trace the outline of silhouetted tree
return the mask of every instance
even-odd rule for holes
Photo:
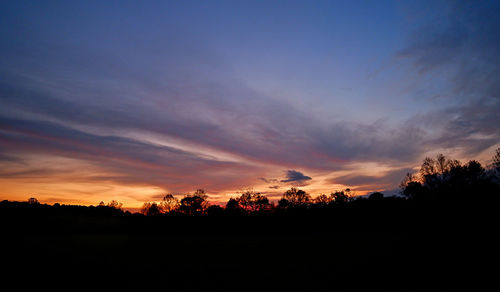
[[[424,159],[420,169],[420,172],[423,177],[428,176],[435,175],[437,172],[436,161],[433,159],[428,157],[424,158]]]
[[[233,198],[230,198],[226,204],[226,207],[224,207],[228,210],[231,209],[239,209],[240,207],[238,202],[237,199]]]
[[[492,162],[493,168],[500,172],[500,147],[496,149],[495,154],[493,157]]]
[[[492,162],[490,167],[488,171],[488,175],[490,176],[491,181],[498,185],[500,185],[500,148],[497,148],[493,157],[492,158]]]
[[[180,205],[179,200],[176,198],[171,194],[168,194],[164,196],[162,200],[159,204],[162,211],[162,212],[167,213],[172,212],[178,209]]]
[[[39,202],[36,198],[32,197],[30,198],[29,198],[27,202],[32,205],[40,204],[39,203]]]
[[[331,198],[324,194],[322,194],[314,198],[313,202],[318,205],[324,206],[331,202]]]
[[[427,188],[432,189],[440,186],[443,180],[446,180],[453,169],[459,168],[461,164],[458,160],[454,160],[446,158],[443,154],[438,154],[435,159],[427,157],[424,159],[420,169],[420,173],[422,182]]]
[[[240,206],[238,200],[234,198],[230,198],[227,202],[225,208],[225,212],[232,215],[238,215],[244,213],[244,211]]]
[[[472,160],[463,165],[457,160],[447,159],[441,154],[434,159],[426,158],[423,162],[420,171],[421,178],[418,180],[408,174],[401,184],[402,192],[407,198],[414,199],[424,199],[427,201],[431,199],[435,202],[439,203],[468,202],[478,202],[479,198],[487,196],[491,199],[491,194],[499,190],[499,184],[498,180],[483,168],[479,162]]]
[[[286,199],[283,198],[278,201],[278,208],[283,209],[285,209],[291,206],[290,202]]]
[[[286,191],[285,192],[282,196],[282,200],[286,200],[287,201],[286,206],[291,207],[303,206],[311,202],[311,198],[309,194],[302,190],[292,187],[292,188]],[[283,201],[281,205],[285,205]]]
[[[205,214],[206,214],[210,216],[219,216],[223,214],[224,214],[224,210],[221,206],[217,205],[210,205],[207,209],[206,207]]]
[[[230,202],[233,204],[236,202],[238,208],[248,213],[265,211],[270,209],[272,206],[269,201],[267,197],[259,193],[255,192],[250,189],[242,194],[239,198],[234,199],[234,202]]]
[[[342,191],[336,191],[331,193],[330,196],[332,201],[337,204],[341,204],[349,202],[353,196],[351,193],[351,190],[348,188]]]
[[[208,196],[205,191],[206,190],[201,189],[197,189],[194,193],[194,194],[192,195],[197,196],[203,199],[201,205],[202,203],[202,208],[205,209],[209,206],[208,197]]]
[[[420,182],[413,181],[406,183],[406,186],[402,192],[407,198],[413,199],[421,197],[426,194],[426,190]]]
[[[119,201],[113,200],[111,202],[107,204],[108,207],[116,209],[121,209],[123,204],[118,202]]]
[[[402,194],[404,190],[410,182],[418,181],[415,175],[411,173],[406,173],[405,177],[403,179],[400,183],[399,188],[400,186],[400,188]]]
[[[448,167],[447,171],[451,171],[452,169],[460,166],[461,164],[461,162],[455,159],[450,159],[447,161]]]
[[[153,216],[160,215],[161,213],[160,207],[154,202],[153,203],[147,202],[142,206],[141,211],[141,213],[144,215],[149,216]]]
[[[481,177],[484,173],[485,170],[479,162],[474,160],[470,160],[465,166],[466,171],[468,172],[470,177],[473,179],[477,179]]]
[[[203,212],[208,206],[207,196],[204,190],[198,189],[193,195],[187,194],[180,202],[179,210],[185,214],[190,215],[199,215],[203,213]]]

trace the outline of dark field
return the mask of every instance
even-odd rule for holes
[[[125,286],[160,287],[167,290],[224,291],[321,291],[325,290],[342,291],[373,289],[396,291],[452,291],[451,286],[478,279],[477,286],[490,279],[495,270],[486,267],[495,263],[496,245],[496,214],[493,207],[464,206],[448,209],[421,207],[413,205],[398,206],[387,204],[383,207],[366,209],[361,206],[338,210],[334,213],[312,215],[308,213],[252,216],[167,216],[149,217],[118,212],[109,209],[60,207],[59,209],[28,206],[19,207],[3,204],[1,216],[4,228],[3,251],[3,266],[8,268],[4,279],[26,278],[64,281],[81,284],[103,280]]]

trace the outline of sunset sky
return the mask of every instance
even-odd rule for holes
[[[378,190],[393,195],[405,173],[417,168],[424,157],[442,153],[461,160],[476,159],[486,165],[500,142],[500,1],[435,1],[13,1],[2,1],[0,5],[0,199],[19,200],[35,197],[43,203],[92,204],[116,200],[133,209],[148,201],[157,201],[166,193],[181,195],[203,187],[212,202],[221,202],[250,187],[275,199],[292,186],[297,186],[315,195],[349,187],[359,195]]]

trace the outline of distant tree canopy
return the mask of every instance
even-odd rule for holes
[[[199,189],[193,194],[186,194],[181,200],[177,199],[174,195],[170,194],[165,194],[160,202],[148,202],[144,204],[141,210],[141,213],[147,215],[174,214],[197,215],[203,214],[207,210],[209,206],[208,200],[208,196],[204,190]],[[211,210],[212,214],[215,208],[212,208]]]
[[[30,204],[39,204],[39,202],[36,198],[32,197],[30,198],[29,198],[27,202]]]
[[[407,174],[401,183],[402,194],[411,199],[469,199],[473,196],[478,198],[484,195],[489,194],[494,190],[498,190],[498,174],[494,168],[490,170],[485,169],[479,162],[472,160],[463,165],[458,160],[448,159],[443,154],[438,154],[435,159],[427,157],[424,159],[418,174]],[[498,148],[496,154],[499,153]]]
[[[150,216],[166,214],[200,215],[215,215],[228,214],[237,215],[267,213],[271,213],[277,210],[275,205],[263,194],[250,190],[245,191],[237,197],[230,198],[227,202],[224,207],[216,205],[210,205],[208,201],[208,196],[204,190],[199,189],[192,194],[187,194],[180,200],[176,198],[171,194],[166,194],[159,203],[153,202],[148,202],[144,204],[141,210],[142,214]],[[293,187],[284,192],[281,199],[278,203],[278,209],[283,210],[306,209],[313,205],[322,206],[336,205],[346,203],[352,200],[353,193],[348,189],[333,192],[328,196],[323,194],[314,199],[305,191]]]
[[[279,202],[279,206],[284,207],[295,207],[304,206],[310,202],[312,201],[311,196],[304,191],[293,187],[292,188],[288,190],[283,193],[282,198]]]
[[[122,210],[122,208],[123,204],[115,200],[113,200],[106,204],[102,201],[99,203],[97,207],[102,209],[103,208],[109,208],[118,210]]]
[[[252,191],[253,190],[249,190],[244,192],[241,196],[235,199],[231,198],[226,205],[226,207],[233,211],[239,209],[244,212],[251,213],[256,212],[260,212],[270,210],[272,206],[269,201],[268,198],[260,193]]]
[[[116,209],[121,209],[123,204],[115,200],[110,201],[107,205],[108,207]]]

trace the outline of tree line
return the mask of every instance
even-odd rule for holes
[[[349,189],[333,192],[329,195],[322,194],[313,199],[306,191],[293,187],[283,193],[282,198],[275,204],[269,200],[266,196],[259,192],[248,190],[244,191],[240,196],[234,198],[230,198],[223,207],[219,205],[210,204],[208,200],[208,196],[203,189],[196,190],[194,194],[187,194],[180,200],[171,194],[166,194],[160,202],[146,202],[142,207],[140,213],[147,216],[170,215],[215,215],[228,214],[237,215],[266,214],[273,213],[277,211],[307,209],[313,206],[324,206],[344,204],[349,202],[354,199],[354,193]],[[382,193],[373,193],[369,198],[383,197]]]
[[[478,203],[497,202],[500,195],[500,147],[495,152],[491,164],[485,167],[475,160],[471,160],[465,163],[449,158],[442,154],[438,154],[435,158],[425,157],[418,172],[412,173],[407,173],[400,183],[400,196],[388,197],[378,191],[366,196],[356,196],[350,188],[338,191],[333,191],[329,195],[323,194],[313,197],[305,191],[294,187],[285,191],[277,203],[273,203],[264,194],[251,190],[247,190],[240,195],[229,199],[224,206],[209,203],[207,193],[202,189],[198,189],[192,194],[186,194],[180,200],[171,194],[165,194],[160,202],[145,202],[139,213],[146,216],[194,216],[209,215],[213,216],[228,215],[263,215],[283,213],[317,212],[363,205],[380,205],[380,202],[393,203],[394,201],[421,204],[435,204]],[[122,204],[113,200],[107,204],[102,202],[96,207],[91,206],[97,212],[120,213],[129,213],[122,210]],[[36,198],[30,198],[26,203],[30,206],[41,206]],[[53,207],[67,207],[55,203]],[[9,202],[5,201],[0,203],[4,206]]]

